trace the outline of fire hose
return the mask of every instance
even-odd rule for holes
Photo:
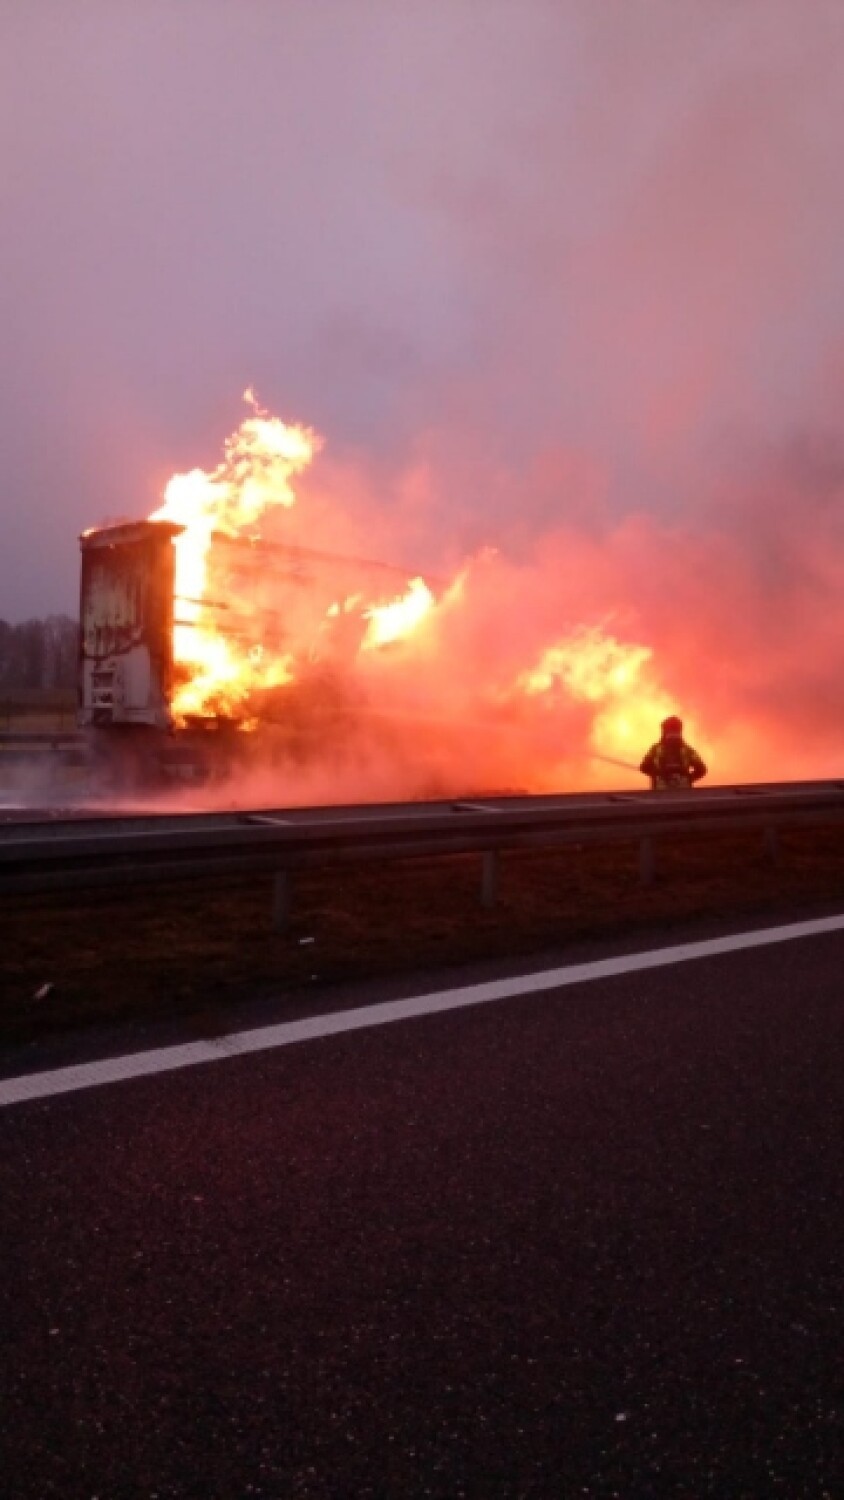
[[[638,773],[641,768],[636,764],[617,758],[597,753],[591,753],[589,757],[590,759],[634,771]]]

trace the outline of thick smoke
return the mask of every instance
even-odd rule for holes
[[[841,564],[839,495],[842,467],[835,446],[803,442],[733,462],[733,475],[708,492],[698,521],[632,512],[595,524],[594,475],[573,463],[558,465],[556,475],[571,513],[591,518],[553,525],[513,551],[486,549],[466,558],[453,578],[431,577],[437,602],[411,629],[367,651],[368,609],[401,592],[400,573],[385,580],[355,562],[328,581],[271,570],[240,585],[256,631],[269,619],[277,650],[292,664],[289,679],[266,700],[267,718],[283,728],[259,734],[236,775],[241,794],[274,800],[267,764],[281,766],[285,799],[417,795],[466,791],[571,789],[636,779],[636,766],[662,715],[679,708],[719,781],[834,774],[839,720],[830,702],[829,653],[837,651]],[[445,507],[450,476],[418,467],[400,479],[393,497],[378,492],[364,466],[333,460],[327,451],[296,481],[297,503],[272,506],[260,520],[263,538],[325,552],[398,561],[410,556],[421,513]],[[211,564],[210,592],[238,608],[237,547],[232,571],[226,547]],[[517,516],[525,494],[524,479],[514,474],[497,492]],[[807,669],[807,648],[818,666]]]
[[[4,464],[25,550],[8,549],[10,596],[29,578],[21,612],[67,606],[75,593],[73,534],[103,514],[148,512],[172,470],[214,464],[235,392],[253,379],[267,407],[323,432],[327,445],[284,521],[288,539],[389,560],[446,583],[465,572],[463,591],[411,642],[367,663],[360,691],[395,723],[424,707],[432,726],[423,748],[433,781],[469,760],[484,782],[506,785],[624,781],[626,772],[591,756],[637,761],[666,709],[679,710],[718,780],[826,775],[840,769],[844,444],[844,202],[842,193],[844,15],[836,0],[602,4],[454,0],[448,7],[216,5],[149,6],[131,18],[96,0],[70,24],[50,4],[4,28],[13,171],[5,175],[7,249],[0,249],[17,377],[5,408]],[[599,640],[645,649],[638,709],[573,694],[570,672],[526,704],[513,685],[555,646]],[[383,767],[384,785],[402,782],[403,746]],[[50,91],[33,90],[49,52]],[[63,578],[64,597],[30,597]]]

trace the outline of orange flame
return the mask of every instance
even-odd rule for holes
[[[624,641],[599,625],[580,626],[539,651],[530,666],[527,646],[520,647],[519,606],[530,613],[530,592],[512,597],[495,583],[507,579],[507,565],[489,552],[436,592],[417,574],[397,593],[394,570],[283,544],[284,568],[280,577],[270,567],[272,549],[251,548],[265,515],[290,510],[297,502],[294,484],[323,445],[315,431],[271,417],[246,390],[250,414],[225,442],[223,459],[216,468],[174,475],[166,487],[164,504],[151,517],[180,523],[185,531],[176,538],[176,604],[174,647],[178,683],[173,702],[174,717],[223,715],[251,728],[263,689],[287,688],[304,682],[312,669],[317,697],[341,666],[359,682],[348,701],[372,703],[373,724],[426,724],[423,755],[435,766],[448,760],[448,744],[461,744],[460,765],[465,776],[465,726],[483,729],[484,774],[498,784],[537,788],[599,779],[584,769],[584,755],[636,767],[661,718],[675,707],[657,678],[652,648],[638,641]],[[321,565],[343,563],[327,583],[311,586]],[[242,568],[249,560],[261,569],[260,579]]]
[[[662,717],[671,711],[671,699],[653,680],[650,669],[653,653],[650,647],[621,641],[597,627],[579,627],[566,638],[545,650],[537,666],[519,676],[517,686],[530,697],[563,693],[576,702],[583,702],[595,706],[589,738],[595,756],[637,763]]]
[[[639,688],[642,669],[653,655],[650,647],[624,644],[596,627],[580,627],[564,640],[546,649],[537,667],[521,675],[519,683],[529,695],[547,692],[556,685],[562,685],[576,699],[597,702],[611,696],[622,696],[632,688]]]
[[[385,646],[410,635],[428,614],[435,602],[434,595],[422,578],[417,576],[411,580],[404,595],[385,605],[374,605],[364,611],[364,617],[370,621],[362,645],[363,650],[370,650]]]
[[[322,440],[309,428],[284,423],[260,407],[250,387],[243,394],[253,412],[225,442],[223,461],[209,473],[199,468],[173,476],[166,486],[164,503],[149,519],[168,519],[186,528],[175,540],[176,559],[175,582],[177,610],[173,644],[174,658],[182,678],[174,694],[173,711],[178,721],[190,714],[235,713],[253,688],[275,686],[290,678],[290,659],[267,657],[260,647],[243,645],[211,621],[206,601],[209,550],[215,533],[231,536],[247,534],[270,507],[291,507],[297,499],[290,480],[310,463]]]

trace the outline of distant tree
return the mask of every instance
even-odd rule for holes
[[[71,688],[76,685],[79,642],[79,627],[76,621],[64,615],[51,615],[43,622],[45,635],[44,658],[44,669],[47,679],[44,685],[53,688]]]
[[[43,621],[32,619],[24,622],[15,629],[19,640],[19,657],[22,680],[16,685],[30,689],[47,687],[45,679],[45,637]]]
[[[79,628],[76,621],[64,615],[52,615],[44,619],[30,619],[14,626],[0,618],[0,690],[73,688],[76,680]]]
[[[0,688],[8,686],[11,668],[13,632],[13,627],[4,620],[0,619]]]

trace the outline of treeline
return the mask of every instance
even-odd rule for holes
[[[21,689],[54,689],[74,687],[77,677],[79,630],[78,622],[65,615],[52,615],[42,619],[31,619],[15,625],[0,619],[0,692]]]

